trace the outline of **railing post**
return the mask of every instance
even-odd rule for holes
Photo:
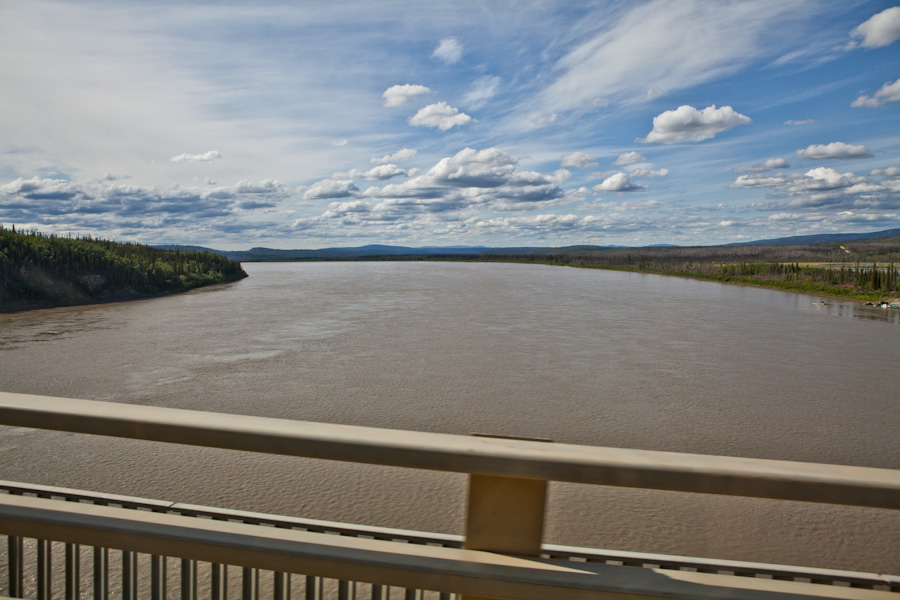
[[[471,474],[469,481],[467,515],[464,548],[468,549],[519,555],[536,556],[540,554],[544,525],[544,517],[548,482],[544,480],[491,475]],[[481,437],[547,442],[551,440],[528,438],[506,438],[477,434]],[[460,600],[485,600],[479,596],[463,595]]]
[[[37,600],[50,600],[51,588],[51,545],[50,541],[38,539],[36,543],[37,565],[36,581],[37,593]]]
[[[137,600],[138,576],[137,570],[138,566],[137,553],[129,551],[122,551],[122,600]]]
[[[9,596],[20,599],[23,595],[23,579],[24,549],[23,538],[16,536],[8,536],[8,565],[9,587]]]
[[[151,555],[151,600],[166,600],[167,568],[167,564],[166,557],[161,555]]]
[[[80,596],[80,552],[78,544],[66,544],[65,549],[65,600],[79,600]]]
[[[93,553],[93,589],[94,591],[93,600],[108,600],[109,592],[108,567],[109,555],[108,549],[104,548],[95,547]]]
[[[197,566],[195,561],[188,559],[181,559],[181,600],[196,600],[197,596]]]

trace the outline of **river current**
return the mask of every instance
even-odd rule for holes
[[[4,391],[412,430],[551,438],[556,442],[893,468],[900,470],[900,312],[814,296],[649,275],[533,265],[410,262],[245,264],[249,279],[154,300],[0,315],[0,388]],[[461,534],[466,476],[258,455],[0,426],[0,479],[373,525]],[[882,510],[553,483],[550,489],[547,541],[561,544],[869,571],[900,573],[900,515]]]

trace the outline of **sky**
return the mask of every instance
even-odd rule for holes
[[[469,1],[201,2],[4,0],[0,5],[0,226],[152,244],[194,244],[218,249],[346,247],[373,244],[420,246],[707,245],[821,233],[870,232],[900,227],[900,5],[894,2],[834,0]]]

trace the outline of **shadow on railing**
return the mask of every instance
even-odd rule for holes
[[[179,587],[182,600],[194,600],[200,592],[218,600],[237,593],[245,600],[257,600],[261,587],[276,600],[287,600],[292,593],[311,600],[355,597],[421,599],[463,594],[462,598],[890,598],[898,600],[900,577],[841,571],[554,546],[541,543],[548,480],[900,509],[900,472],[882,469],[555,444],[540,441],[399,431],[4,393],[0,393],[0,424],[298,456],[467,473],[470,479],[466,535],[461,537],[326,522],[0,481],[0,535],[7,535],[8,596],[50,600],[52,589],[63,589],[66,600],[84,595],[81,571],[90,571],[94,599],[107,600],[112,590],[126,600],[142,597],[163,600]],[[109,572],[109,548],[121,551],[121,570]],[[25,577],[25,565],[34,565],[34,578]]]

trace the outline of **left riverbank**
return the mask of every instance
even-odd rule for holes
[[[187,291],[200,287],[237,281],[248,276],[239,263],[212,252],[164,250],[140,244],[116,242],[85,237],[65,237],[42,234],[36,231],[23,232],[0,226],[0,312],[8,312],[149,298]]]

